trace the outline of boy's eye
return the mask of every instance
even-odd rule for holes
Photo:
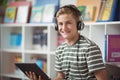
[[[71,24],[71,22],[67,22],[66,24]]]
[[[64,25],[62,23],[58,23],[59,26]]]

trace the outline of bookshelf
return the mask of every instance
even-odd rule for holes
[[[45,24],[43,23],[41,24],[2,24],[0,25],[1,31],[1,61],[2,61],[1,64],[1,76],[3,77],[14,78],[27,79],[27,77],[24,77],[26,76],[22,74],[22,72],[18,71],[16,71],[16,66],[14,65],[15,61],[15,59],[16,57],[21,59],[20,63],[21,62],[30,62],[28,63],[32,62],[32,58],[38,58],[43,59],[47,61],[47,68],[46,72],[50,77],[54,77],[55,73],[54,68],[54,52],[57,46],[57,33],[54,29],[54,24],[52,23]],[[44,48],[47,50],[42,49],[40,50],[39,48],[35,49],[33,47],[32,41],[33,36],[33,32],[34,28],[37,28],[35,27],[46,30],[47,32],[47,48]],[[19,46],[15,46],[10,44],[10,35],[12,31],[16,31],[22,34],[22,38],[21,45]],[[22,75],[20,76],[19,76],[20,74]],[[3,79],[4,80],[3,78],[1,80]]]
[[[104,55],[105,51],[105,35],[114,34],[120,34],[120,26],[119,28],[120,22],[119,21],[117,22],[102,22],[90,23],[86,23],[86,26],[82,33],[84,35],[95,42],[97,45],[98,43],[98,45],[100,48],[102,52],[103,56],[103,60],[104,60],[105,54]],[[105,60],[104,62],[106,62]]]
[[[31,24],[27,23],[29,24],[2,24],[0,25],[1,31],[1,76],[3,77],[14,78],[18,78],[23,80],[28,78],[24,75],[19,76],[19,74],[22,72],[15,73],[15,69],[16,69],[14,64],[15,60],[14,61],[15,57],[17,57],[21,58],[21,62],[31,62],[31,57],[38,57],[46,60],[47,62],[47,72],[46,72],[50,77],[54,77],[56,72],[55,73],[54,67],[54,63],[55,59],[54,58],[55,54],[55,50],[57,46],[57,33],[54,29],[54,23],[50,23],[46,24],[42,23],[43,24]],[[81,35],[84,35],[94,41],[98,44],[103,54],[103,58],[104,56],[104,43],[105,45],[104,40],[105,40],[104,36],[107,34],[120,34],[120,22],[98,22],[94,23],[85,23],[85,29],[79,33],[83,34]],[[31,34],[34,32],[32,32],[35,27],[38,27],[42,29],[46,29],[47,31],[47,48],[46,50],[34,49],[33,50],[32,39],[33,35]],[[9,43],[10,39],[10,34],[13,29],[17,30],[18,32],[22,34],[22,37],[21,46],[11,47]]]

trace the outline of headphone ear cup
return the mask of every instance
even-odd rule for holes
[[[55,28],[56,31],[58,31],[58,27],[57,23],[56,18],[54,18]]]
[[[78,21],[77,26],[77,30],[81,30],[81,21]]]
[[[77,30],[83,30],[85,25],[84,24],[83,22],[79,21],[78,20],[77,26]]]
[[[59,25],[55,24],[55,30],[58,31],[58,26]]]

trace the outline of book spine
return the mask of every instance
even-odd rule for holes
[[[116,9],[117,11],[117,6],[118,0],[114,0],[111,12],[110,19],[109,21],[114,21],[115,15]]]
[[[103,36],[105,37],[104,40],[104,50],[103,61],[106,62],[107,62],[107,35]]]

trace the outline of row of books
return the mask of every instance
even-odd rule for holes
[[[47,50],[47,30],[46,29],[42,29],[42,28],[37,27],[33,29],[33,44],[32,42],[33,46],[33,49],[41,50],[45,51],[43,50]]]
[[[76,4],[78,8],[82,13],[83,20],[87,22],[88,21],[99,22],[103,21],[101,22],[110,21],[119,21],[120,19],[120,1],[118,0],[96,0],[98,1],[94,0],[90,0],[89,2],[86,0],[77,0]]]
[[[39,28],[40,27],[36,27],[33,29],[32,38],[33,49],[38,50],[44,50],[42,51],[47,50],[47,29]],[[15,32],[11,32],[10,35],[10,43],[9,41],[10,47],[15,48],[20,47],[22,42],[22,34],[20,33]]]
[[[54,14],[57,9],[59,4],[53,3],[45,4],[45,2],[49,2],[50,1],[39,2],[41,1],[37,0],[37,5],[32,5],[32,3],[27,1],[21,1],[13,2],[9,3],[9,4],[6,10],[4,22],[11,23],[29,23],[27,22],[32,23],[49,22],[53,22],[54,16]],[[94,0],[90,0],[89,2],[86,0],[77,0],[76,4],[78,8],[82,13],[83,19],[85,21],[95,21],[93,22],[98,21],[98,22],[101,21],[119,21],[120,19],[120,1],[118,0],[97,0],[99,1]],[[42,5],[43,4],[45,5]]]
[[[105,51],[104,58],[105,62],[120,62],[120,35],[118,34],[119,35],[112,34],[114,35],[108,34],[110,35],[105,35]]]
[[[40,5],[32,5],[31,2],[25,1],[16,1],[18,2],[13,2],[9,3],[8,7],[7,7],[5,12],[4,23],[30,23],[28,22],[33,23],[48,22],[53,22],[54,15],[56,8],[56,4],[52,4]]]

